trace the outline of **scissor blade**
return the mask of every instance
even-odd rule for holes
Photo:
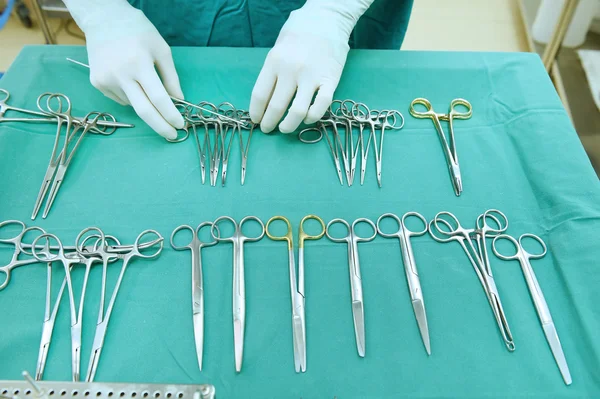
[[[365,357],[365,335],[364,312],[364,305],[362,301],[352,301],[352,308],[354,324],[356,341],[358,353],[360,357]]]
[[[203,356],[204,327],[204,317],[203,313],[195,313],[193,316],[193,320],[194,336],[196,349],[197,359],[200,371],[202,370]]]
[[[412,300],[412,304],[418,326],[424,345],[428,355],[431,355],[430,342],[427,319],[424,304],[420,299]]]
[[[570,373],[566,360],[555,326],[553,322],[542,325],[545,335],[554,357],[557,364],[559,368],[563,378],[566,385],[570,385],[572,383],[572,379]]]
[[[298,372],[306,372],[306,333],[305,320],[299,315],[295,315],[292,320],[293,324],[293,335],[294,355],[295,371]]]
[[[243,359],[244,339],[244,323],[242,319],[234,320],[234,342],[235,360],[235,364],[236,372],[240,373]]]

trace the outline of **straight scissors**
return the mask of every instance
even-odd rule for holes
[[[508,220],[504,214],[496,210],[488,210],[478,218],[484,224],[477,229],[466,229],[461,226],[457,218],[452,213],[444,211],[437,214],[429,224],[428,229],[431,236],[438,242],[447,242],[456,241],[460,244],[472,265],[483,288],[494,315],[500,332],[507,349],[511,352],[515,350],[515,346],[505,313],[503,309],[499,294],[488,259],[482,258],[480,254],[484,253],[486,244],[485,239],[503,233],[508,228]],[[486,223],[489,218],[497,224],[498,228],[494,229]],[[474,245],[473,240],[476,240],[478,248]],[[443,237],[436,235],[434,229]]]
[[[210,222],[203,222],[195,229],[188,225],[179,225],[173,232],[170,238],[170,243],[173,249],[180,251],[186,250],[190,250],[191,254],[192,272],[192,300],[193,322],[193,327],[197,358],[200,372],[202,370],[203,356],[204,330],[204,302],[203,281],[201,252],[203,248],[215,245],[218,241],[215,239],[209,242],[205,242],[199,239],[201,228],[214,225]],[[187,245],[179,245],[175,244],[175,238],[177,234],[185,229],[191,232],[192,237]]]
[[[430,102],[424,98],[416,98],[411,102],[409,110],[411,115],[416,118],[428,118],[432,119],[442,145],[454,189],[456,196],[460,196],[463,190],[461,174],[456,147],[453,126],[454,119],[469,119],[472,115],[472,106],[467,100],[459,98],[451,100],[448,114],[439,114],[434,111]],[[448,139],[447,139],[440,122],[440,121],[448,121],[449,131]],[[421,105],[425,107],[426,111],[418,111],[414,106]],[[457,111],[457,106],[462,106],[466,108],[466,112]]]
[[[418,273],[411,241],[411,237],[420,236],[424,235],[428,229],[428,224],[426,220],[420,213],[414,212],[407,212],[400,218],[396,215],[392,213],[388,213],[381,215],[378,219],[376,224],[378,233],[383,237],[390,238],[396,238],[399,240],[402,257],[412,305],[418,326],[427,354],[431,355],[430,343],[430,339],[422,289]],[[412,231],[406,227],[406,220],[411,217],[416,218],[423,222],[424,228],[418,231]],[[384,219],[393,219],[398,225],[398,230],[393,233],[386,233],[381,226]]]
[[[358,242],[366,242],[371,241],[377,236],[377,227],[371,220],[364,218],[358,218],[350,225],[344,219],[334,219],[329,222],[326,227],[326,234],[329,239],[335,242],[340,242],[347,243],[348,251],[348,260],[350,281],[353,319],[358,354],[361,358],[365,356],[365,329],[364,306],[363,292],[358,249]],[[362,237],[357,234],[356,227],[358,223],[366,223],[374,230],[371,236]],[[336,224],[342,224],[346,229],[346,235],[343,237],[335,237],[330,229]]]
[[[86,377],[86,382],[93,382],[98,366],[101,353],[103,347],[108,325],[123,278],[128,265],[133,258],[154,259],[160,256],[163,248],[164,240],[162,236],[155,230],[145,230],[138,235],[132,246],[120,246],[116,247],[108,245],[109,236],[104,237],[103,234],[92,254],[102,259],[103,269],[101,287],[101,295],[98,319],[93,341],[91,354]],[[122,260],[122,266],[107,308],[104,310],[104,301],[106,293],[107,265],[110,261]],[[147,236],[154,236],[157,238],[142,242],[142,239]],[[99,228],[91,228],[83,231],[80,235],[81,237],[87,231],[94,229],[101,232]],[[147,250],[153,249],[152,252],[141,252]]]
[[[268,220],[265,227],[266,235],[273,240],[286,241],[288,245],[288,250],[290,282],[292,310],[292,324],[295,372],[306,372],[306,327],[305,306],[304,273],[304,242],[307,240],[318,240],[324,236],[326,228],[325,224],[321,218],[315,215],[307,215],[300,222],[298,234],[298,270],[296,275],[295,257],[293,243],[293,234],[291,225],[288,219],[282,216],[275,216]],[[310,235],[305,232],[303,226],[306,221],[311,219],[319,222],[322,229],[317,235]],[[270,224],[277,220],[285,222],[287,227],[287,232],[283,235],[278,235],[272,234],[269,230]]]
[[[221,216],[214,221],[211,230],[211,234],[216,241],[221,242],[231,242],[233,247],[233,285],[232,289],[233,317],[234,343],[235,369],[238,374],[241,370],[243,360],[245,321],[245,308],[244,243],[258,241],[263,238],[265,231],[265,227],[262,221],[256,216],[246,216],[238,223],[232,218],[228,216]],[[256,221],[261,227],[260,234],[254,237],[245,236],[242,230],[244,224],[251,220]],[[219,229],[219,224],[225,221],[231,222],[234,228],[231,236],[222,236],[223,229]]]
[[[507,260],[518,260],[519,262],[538,316],[548,343],[566,385],[570,385],[572,380],[568,365],[548,306],[540,286],[530,262],[531,259],[541,259],[546,255],[547,251],[545,243],[539,236],[532,234],[524,234],[519,237],[518,240],[508,235],[505,234],[495,237],[492,243],[492,248],[494,252],[500,259]],[[530,238],[538,242],[542,248],[542,252],[538,253],[531,253],[524,249],[523,242],[525,238]],[[515,251],[513,255],[507,255],[502,253],[497,247],[497,241],[506,240],[513,244]]]

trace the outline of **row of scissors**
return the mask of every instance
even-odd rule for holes
[[[38,123],[56,124],[56,132],[49,163],[36,200],[31,218],[35,220],[46,198],[46,204],[42,216],[46,218],[54,203],[67,171],[84,137],[88,134],[94,134],[104,136],[112,135],[117,128],[132,127],[135,125],[117,122],[114,116],[108,113],[95,111],[89,113],[82,117],[71,116],[72,106],[70,99],[66,95],[58,93],[42,93],[37,99],[37,110],[32,110],[10,106],[7,102],[11,94],[6,90],[0,88],[0,123],[13,122]]]
[[[300,141],[307,144],[313,144],[324,140],[329,147],[340,184],[344,186],[344,174],[348,186],[353,186],[358,157],[360,152],[360,185],[364,184],[369,153],[372,146],[375,157],[375,166],[378,185],[382,187],[382,162],[384,135],[386,130],[400,130],[404,125],[404,117],[398,110],[370,110],[365,104],[348,99],[344,100],[334,100],[322,118],[317,122],[316,126],[307,128],[301,131],[298,136]],[[379,130],[379,138],[376,136]],[[342,173],[342,164],[344,169]]]
[[[325,234],[332,242],[346,243],[351,293],[351,303],[357,352],[361,358],[366,355],[364,299],[358,244],[374,240],[377,235],[398,240],[409,290],[409,294],[416,320],[426,352],[431,355],[430,337],[424,298],[412,245],[413,238],[429,233],[436,241],[443,242],[457,241],[463,248],[481,283],[505,343],[509,351],[514,351],[515,347],[493,275],[488,254],[488,244],[499,259],[519,261],[544,332],[566,384],[571,384],[571,377],[557,333],[541,289],[529,260],[543,257],[547,252],[543,239],[533,234],[524,234],[517,239],[507,235],[508,220],[502,212],[491,209],[478,216],[475,229],[464,229],[451,212],[440,212],[429,222],[418,212],[409,212],[400,217],[392,213],[382,214],[375,223],[368,218],[358,218],[351,223],[338,218],[326,223],[317,215],[308,215],[301,220],[298,226],[298,252],[296,258],[294,231],[291,223],[285,216],[274,216],[264,224],[257,216],[248,216],[237,222],[232,217],[222,216],[211,222],[205,222],[196,227],[181,225],[171,233],[171,245],[175,250],[191,250],[192,278],[192,301],[194,333],[198,366],[202,370],[204,338],[204,295],[201,250],[223,241],[233,244],[233,321],[235,370],[240,373],[242,367],[246,313],[245,304],[244,259],[244,243],[261,240],[265,235],[273,240],[286,242],[288,252],[289,276],[290,283],[294,363],[296,372],[305,372],[307,364],[304,249],[307,241],[321,239]],[[250,236],[243,234],[243,225],[252,221],[260,227],[255,235]],[[523,247],[527,240],[536,240],[543,249],[539,252],[529,252]],[[303,226],[310,220],[316,221],[320,227],[316,234],[308,234]],[[191,233],[191,239],[185,246],[177,243],[182,239],[176,237],[184,231]],[[199,237],[203,228],[209,229],[211,239],[203,242]],[[502,241],[514,245],[514,253],[507,253],[502,249]],[[272,226],[275,222],[284,223],[283,234],[279,234]],[[422,228],[413,230],[408,227],[411,219],[422,224]],[[232,234],[222,234],[226,229]],[[365,229],[371,233],[364,234]]]
[[[241,159],[241,168],[240,177],[242,186],[245,182],[250,141],[256,124],[251,122],[248,111],[238,110],[231,103],[226,102],[216,105],[205,101],[195,104],[179,99],[174,99],[175,104],[184,118],[185,126],[179,133],[178,137],[167,141],[177,143],[185,141],[193,135],[199,159],[201,182],[205,185],[206,177],[206,170],[209,169],[210,186],[216,186],[220,175],[221,185],[225,187],[230,156],[233,147],[238,147]]]
[[[97,265],[102,267],[99,310],[89,363],[85,381],[90,382],[94,380],[107,331],[109,321],[114,309],[117,297],[126,269],[134,258],[155,259],[162,253],[164,238],[155,230],[147,230],[140,233],[132,245],[124,245],[114,236],[104,234],[102,230],[96,227],[89,227],[80,232],[75,241],[75,246],[64,246],[58,237],[38,227],[26,227],[22,221],[10,220],[0,223],[1,236],[0,243],[14,247],[10,263],[0,267],[0,277],[4,277],[0,285],[0,290],[5,289],[10,282],[12,272],[15,268],[44,266],[47,270],[47,280],[44,318],[35,379],[42,380],[57,315],[65,290],[68,296],[70,319],[72,374],[73,381],[80,381],[82,338],[82,323],[87,288],[92,267]],[[119,260],[121,267],[111,295],[107,296],[107,268]],[[64,277],[59,290],[53,301],[52,287],[53,265],[57,265],[64,270]],[[71,274],[75,268],[83,268],[83,280],[80,290],[76,290]]]

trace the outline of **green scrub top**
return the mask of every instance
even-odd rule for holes
[[[132,5],[142,10],[171,46],[211,46],[234,47],[273,47],[280,30],[292,11],[299,8],[304,4],[304,0],[287,0],[283,1],[263,0],[219,0],[205,1],[171,0],[159,1],[129,0]],[[360,19],[351,35],[349,43],[351,48],[372,49],[399,49],[405,36],[412,7],[413,0],[376,0]]]

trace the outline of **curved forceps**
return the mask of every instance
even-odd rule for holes
[[[234,351],[236,372],[240,372],[242,366],[243,358],[245,323],[245,293],[244,262],[244,243],[258,241],[263,238],[265,231],[265,227],[262,221],[256,216],[246,216],[238,223],[232,218],[228,216],[221,216],[214,221],[211,230],[211,234],[216,241],[221,242],[231,242],[233,247],[233,285],[232,289],[234,342]],[[242,229],[243,225],[250,220],[258,222],[261,227],[261,231],[259,235],[255,237],[249,237],[243,234]],[[232,235],[228,237],[224,237],[220,234],[215,235],[215,229],[218,229],[218,224],[225,220],[230,222],[234,225],[234,230]]]
[[[103,302],[99,312],[98,323],[96,327],[88,369],[86,377],[86,382],[92,382],[94,379],[103,347],[108,325],[123,278],[128,265],[133,258],[154,259],[158,257],[162,251],[164,243],[163,237],[156,230],[145,230],[138,235],[134,243],[129,250],[121,249],[111,249],[108,244],[108,235],[104,240],[99,242],[97,252],[103,260],[103,265],[109,259],[123,260],[122,266],[106,311],[104,311]],[[102,296],[105,296],[106,280],[106,274],[103,272],[102,281]],[[150,234],[158,238],[142,243],[141,239]],[[145,249],[156,248],[153,252],[149,253],[141,252]]]
[[[540,286],[530,262],[531,259],[541,259],[546,255],[547,249],[543,240],[538,236],[534,234],[524,234],[519,237],[518,240],[508,235],[505,234],[495,237],[492,243],[492,248],[494,252],[500,259],[507,260],[515,260],[519,261],[524,276],[533,302],[539,319],[547,341],[566,385],[570,385],[572,380],[568,365],[548,306]],[[524,249],[523,242],[524,238],[530,238],[537,241],[542,247],[542,252],[538,253],[531,253]],[[515,251],[513,255],[506,255],[499,251],[496,246],[497,241],[506,240],[513,244]]]
[[[439,114],[434,111],[430,102],[424,98],[415,98],[410,105],[409,112],[413,117],[422,119],[427,118],[432,119],[442,145],[448,168],[456,196],[460,196],[463,189],[460,169],[456,147],[453,126],[454,119],[469,119],[472,115],[472,106],[467,100],[459,98],[451,100],[448,114]],[[440,121],[448,121],[449,131],[448,139],[447,139],[440,122]],[[424,111],[417,111],[414,106],[418,104],[423,106],[427,109]],[[468,111],[464,112],[459,111],[455,108],[460,105],[465,106]]]
[[[170,242],[172,248],[178,251],[189,250],[191,253],[192,275],[192,303],[194,336],[196,349],[197,359],[200,371],[202,370],[203,358],[204,328],[204,302],[203,285],[202,262],[201,254],[202,248],[213,246],[217,243],[216,238],[209,242],[205,242],[199,239],[200,231],[203,227],[213,226],[212,222],[203,222],[195,229],[188,225],[180,225],[171,233]],[[187,245],[176,245],[174,239],[178,232],[185,230],[192,232],[192,237],[190,241]]]
[[[503,340],[507,348],[511,352],[515,350],[515,345],[513,339],[500,299],[496,284],[490,269],[488,270],[482,259],[478,255],[479,250],[475,248],[472,239],[478,232],[474,229],[466,229],[461,226],[456,216],[449,212],[444,211],[438,213],[429,224],[428,230],[433,239],[439,242],[444,242],[458,241],[472,265],[483,288],[495,318]],[[445,237],[437,236],[433,231],[434,228],[440,234]],[[486,215],[490,218],[495,219],[494,215]],[[445,225],[446,229],[439,226]]]
[[[364,303],[362,283],[358,250],[358,242],[366,242],[371,241],[377,236],[377,227],[371,220],[364,218],[357,219],[350,225],[345,220],[337,218],[330,221],[326,227],[326,234],[329,239],[335,242],[340,242],[347,243],[348,251],[348,260],[350,281],[352,304],[352,309],[357,350],[360,357],[364,357],[366,349],[365,346],[365,332]],[[373,230],[372,236],[362,237],[356,234],[356,225],[360,223],[366,223],[370,225]],[[333,225],[340,223],[347,228],[347,233],[345,237],[338,238],[333,236],[330,231]]]
[[[7,90],[0,88],[0,96],[3,98],[0,98],[0,122],[12,122],[45,123],[49,122],[56,123],[57,118],[49,116],[47,113],[35,111],[30,110],[11,106],[6,103],[10,99],[10,94]],[[16,112],[37,117],[39,118],[8,118],[4,115],[8,112]]]
[[[430,340],[427,318],[424,303],[424,299],[411,242],[411,237],[420,236],[424,235],[428,229],[428,224],[426,220],[420,213],[414,212],[407,212],[400,218],[396,215],[392,213],[388,213],[381,215],[376,222],[378,234],[386,238],[396,238],[399,240],[403,263],[413,309],[424,346],[428,355],[431,355]],[[389,217],[398,223],[398,230],[393,233],[386,233],[381,226],[381,222]],[[407,228],[406,220],[411,217],[416,218],[423,222],[424,228],[419,231],[412,231]]]
[[[304,276],[304,242],[307,240],[318,240],[324,236],[326,228],[325,224],[321,218],[315,215],[307,215],[300,222],[298,235],[299,239],[298,244],[299,248],[298,253],[298,270],[296,275],[295,258],[293,243],[293,236],[292,227],[288,219],[282,216],[274,216],[266,222],[265,231],[267,236],[273,240],[286,241],[288,245],[289,268],[292,310],[292,323],[295,371],[297,372],[305,372],[307,363],[306,356],[306,330]],[[303,228],[303,224],[310,219],[316,220],[321,224],[322,230],[317,235],[310,235],[305,232]],[[269,227],[272,222],[277,220],[283,221],[287,226],[287,232],[283,235],[277,235],[273,234],[269,231]]]

